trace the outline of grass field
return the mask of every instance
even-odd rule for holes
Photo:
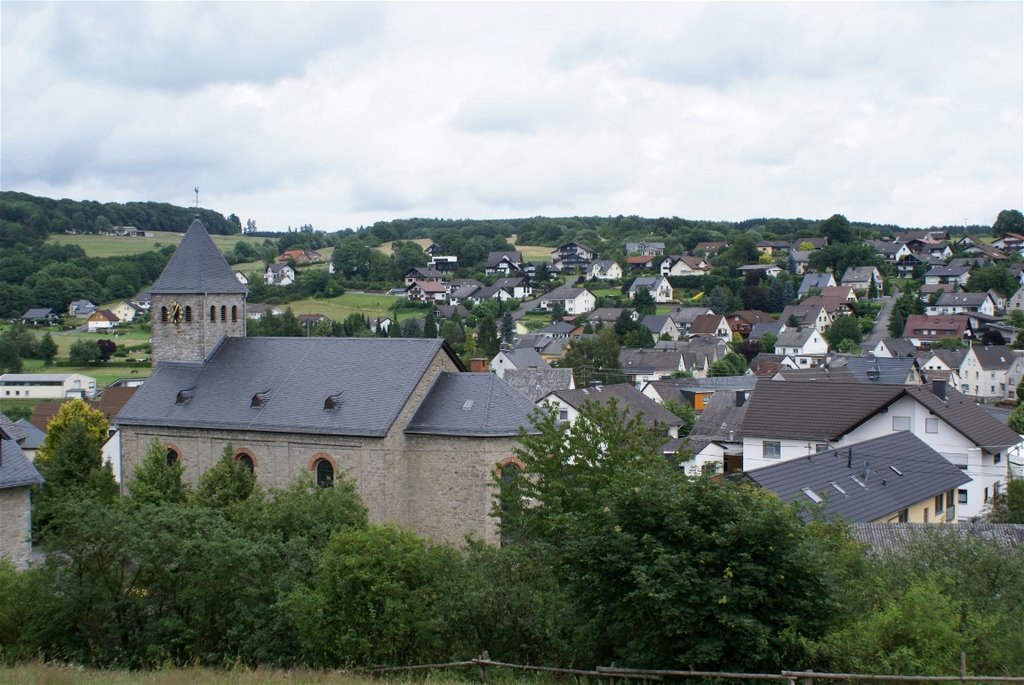
[[[170,232],[158,232],[151,236],[139,237],[105,236],[91,235],[52,235],[47,239],[50,243],[78,245],[91,257],[106,257],[138,254],[170,245],[179,245],[183,234]],[[232,249],[237,242],[242,241],[257,245],[262,244],[264,238],[235,235],[230,236],[212,235],[211,238],[222,252]]]
[[[403,298],[380,294],[368,293],[348,292],[341,296],[328,299],[309,298],[292,302],[287,305],[275,305],[283,309],[289,305],[295,314],[322,314],[335,321],[342,321],[352,313],[361,313],[373,319],[379,316],[393,316],[392,308],[396,302],[404,302]],[[406,318],[410,315],[404,311],[405,315],[398,318]]]
[[[389,241],[380,245],[376,249],[386,255],[391,255],[393,251],[393,242]],[[421,246],[421,248],[425,249],[433,242],[429,239],[414,239],[409,242],[413,242]]]

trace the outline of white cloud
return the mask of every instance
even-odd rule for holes
[[[487,217],[619,213],[736,219],[760,216],[826,217],[839,210],[854,219],[917,225],[992,221],[999,209],[1024,206],[1022,6],[1018,3],[661,3],[379,4],[353,3],[3,3],[0,180],[3,189],[102,200],[154,200],[188,204],[193,185],[200,185],[205,204],[273,228],[309,223],[329,230],[403,216]]]

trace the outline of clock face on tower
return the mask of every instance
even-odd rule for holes
[[[184,314],[182,306],[178,303],[175,302],[170,305],[169,314],[169,320],[175,324],[179,324],[183,321]]]

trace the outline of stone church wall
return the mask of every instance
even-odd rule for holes
[[[151,309],[153,361],[175,360],[186,361],[202,361],[223,336],[245,337],[246,315],[244,297],[239,294],[176,295],[156,294],[152,296]],[[170,306],[174,302],[192,309],[192,321],[176,323],[162,321],[161,308]],[[209,312],[211,306],[215,308],[215,321],[211,322]],[[226,321],[221,321],[221,307],[225,307]],[[236,308],[236,320],[232,321],[232,306]]]
[[[12,562],[17,568],[23,568],[27,565],[31,551],[30,534],[30,487],[19,487],[0,490],[0,558]]]

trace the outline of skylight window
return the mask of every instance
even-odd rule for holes
[[[820,503],[824,500],[818,495],[810,488],[803,488],[802,491],[811,501],[815,503]]]
[[[831,486],[841,494],[846,495],[847,493],[844,489],[835,482],[829,482],[830,487]]]
[[[465,402],[463,406],[463,410],[468,411],[472,409],[474,402],[474,400],[470,399]]]
[[[858,485],[862,488],[866,488],[866,485],[860,480],[855,476],[851,475],[850,474],[850,479],[852,480]]]
[[[903,474],[897,467],[893,466],[890,465],[889,467],[895,474],[899,476],[903,476]]]

